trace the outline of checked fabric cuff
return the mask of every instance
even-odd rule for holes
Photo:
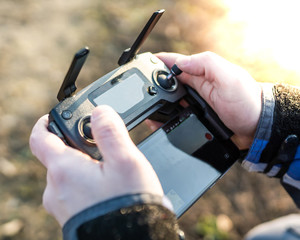
[[[278,175],[283,166],[279,163],[272,165],[269,164],[275,159],[282,144],[289,135],[294,134],[299,138],[300,134],[300,89],[281,85],[262,84],[263,89],[262,104],[262,110],[258,126],[253,143],[241,165],[250,172],[263,172],[270,177],[281,177],[281,180],[284,186],[288,185],[299,190],[300,192],[300,149],[299,144],[295,151],[294,157],[287,167],[286,173]]]
[[[130,214],[141,211],[141,212],[145,212],[149,217],[149,213],[147,213],[147,209],[161,209],[161,212],[167,214],[169,219],[165,221],[173,226],[176,233],[178,227],[175,223],[176,218],[173,212],[173,208],[171,203],[168,198],[149,194],[134,194],[130,195],[126,195],[114,198],[97,204],[88,208],[77,214],[67,221],[63,228],[63,239],[69,240],[83,239],[78,236],[79,231],[86,234],[86,230],[91,227],[94,234],[94,227],[101,223],[100,225],[104,226],[103,220],[107,218],[113,220],[121,217],[118,215],[121,209],[127,209],[131,210]],[[98,236],[107,231],[100,232],[96,232],[96,240]],[[171,226],[170,228],[163,228],[166,230],[172,230]],[[90,235],[88,239],[92,239]],[[109,225],[104,225],[107,227]],[[134,220],[134,217],[131,218]]]

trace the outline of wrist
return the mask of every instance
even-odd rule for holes
[[[264,96],[264,88],[271,89],[271,84],[260,85],[262,84],[255,84],[257,85],[256,89],[253,94],[251,104],[248,103],[244,106],[251,106],[247,108],[249,109],[244,109],[244,115],[241,117],[239,125],[239,130],[235,132],[231,139],[241,151],[250,148],[255,138],[257,131],[260,126],[261,116],[264,108],[267,103],[265,102],[270,98]],[[271,94],[270,90],[266,91]]]
[[[236,134],[234,134],[231,138],[232,142],[237,146],[239,150],[246,150],[250,148],[253,142],[254,138],[254,133],[253,136],[240,136]]]

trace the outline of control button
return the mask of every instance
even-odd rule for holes
[[[61,115],[62,115],[62,117],[66,120],[67,120],[71,119],[73,115],[72,116],[72,112],[68,110],[64,110]]]
[[[150,60],[153,64],[157,64],[159,61],[159,59],[157,57],[153,56],[150,58]]]
[[[169,73],[167,71],[163,70],[157,70],[153,72],[153,79],[157,86],[158,86],[165,91],[172,92],[176,90],[177,89],[178,83],[175,77],[168,78]]]
[[[148,89],[148,93],[152,96],[157,94],[158,92],[157,88],[153,86],[149,86]]]
[[[65,141],[64,135],[62,134],[60,130],[54,122],[50,122],[48,126],[48,130],[56,135],[61,139],[64,141]]]
[[[79,121],[78,125],[78,129],[79,133],[82,138],[82,139],[91,144],[95,144],[95,142],[92,135],[91,127],[90,116],[86,116],[82,118]]]

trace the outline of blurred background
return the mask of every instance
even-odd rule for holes
[[[45,185],[45,168],[31,155],[28,145],[29,134],[34,124],[40,116],[46,113],[57,103],[56,96],[74,54],[77,50],[86,45],[90,47],[91,53],[78,79],[78,88],[80,89],[116,67],[118,59],[124,49],[130,47],[153,11],[163,8],[167,10],[140,51],[169,51],[190,54],[206,51],[212,51],[247,69],[257,81],[280,82],[299,85],[300,73],[299,61],[300,49],[299,16],[298,11],[300,4],[297,0],[186,0],[182,1],[160,0],[128,0],[124,1],[104,0],[43,1],[33,0],[0,0],[0,81],[1,85],[0,104],[0,212],[0,239],[62,239],[60,227],[53,218],[46,213],[42,205],[42,196]],[[259,223],[298,211],[292,201],[282,188],[277,179],[269,179],[259,174],[250,174],[236,164],[221,181],[194,205],[179,221],[181,227],[189,239],[241,239],[246,232]]]

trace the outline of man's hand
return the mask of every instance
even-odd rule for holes
[[[170,68],[175,64],[184,72],[177,77],[181,82],[190,86],[196,90],[214,110],[227,127],[231,129],[235,134],[233,139],[240,149],[245,149],[249,147],[253,140],[255,132],[258,122],[261,110],[261,97],[262,91],[260,85],[243,69],[238,66],[233,64],[213,53],[209,52],[187,56],[174,53],[160,53],[155,55],[159,58]]]
[[[163,191],[159,181],[151,165],[130,139],[128,132],[122,120],[114,110],[107,106],[99,106],[93,111],[91,119],[92,129],[92,134],[103,157],[103,162],[96,161],[85,154],[64,144],[58,137],[47,130],[48,120],[47,116],[44,116],[38,121],[33,129],[30,139],[30,146],[33,153],[42,163],[47,169],[47,184],[43,198],[43,203],[47,211],[55,217],[61,226],[69,219],[77,213],[95,204],[111,198],[128,194],[141,193],[148,193],[160,196],[163,196]]]

